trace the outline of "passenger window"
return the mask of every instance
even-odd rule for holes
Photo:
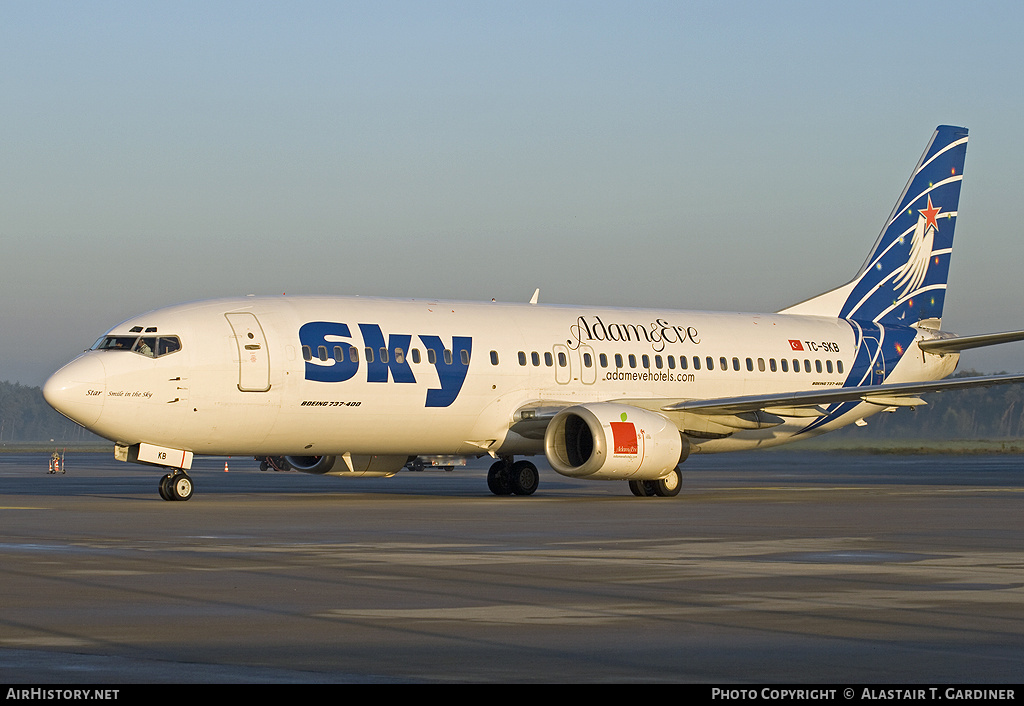
[[[636,368],[636,358],[634,354],[629,354],[628,359],[630,368]]]
[[[540,358],[538,352],[534,351],[535,352],[531,352],[531,362],[535,367],[540,365]]]
[[[359,357],[358,354],[358,349],[354,346],[349,346],[349,358],[350,362],[358,362]],[[418,354],[418,351],[414,351],[414,354]],[[414,355],[414,357],[418,357],[418,355]]]
[[[492,349],[490,352],[490,360],[492,365],[497,366],[499,361],[498,357],[498,353]]]
[[[470,354],[468,350],[462,349],[460,351],[460,359],[463,366],[468,366],[470,361]],[[496,353],[495,358],[496,360]]]
[[[389,358],[388,349],[384,347],[379,348],[380,360],[381,363],[387,363]]]
[[[782,359],[780,360],[781,366],[781,370],[785,373],[789,371],[789,367],[788,360],[786,359]]]
[[[444,365],[451,365],[453,361],[453,355],[451,349],[444,349]]]
[[[826,371],[831,374],[833,371],[833,364],[831,360],[827,360],[826,363]]]
[[[836,361],[836,368],[838,373],[841,374],[844,372],[843,368],[843,364],[841,360],[840,361]]]
[[[739,357],[733,357],[732,362],[734,371],[739,371],[740,369],[740,362],[738,358]]]
[[[564,352],[558,352],[558,363],[559,367],[567,367],[567,360]]]
[[[328,352],[326,346],[318,346],[318,358],[325,363],[328,359]]]
[[[333,352],[333,356],[336,361],[341,362],[344,360],[344,352],[341,346],[335,346]]]
[[[815,363],[816,372],[821,374],[822,370],[822,363],[820,360],[816,360]]]
[[[588,368],[592,367],[593,362],[592,357],[590,353],[584,353],[583,360],[584,366]]]
[[[436,365],[437,359],[435,350],[431,348],[427,348],[427,357],[428,363],[432,365]]]
[[[615,354],[615,363],[617,368],[622,368],[623,366],[623,360],[621,354]]]
[[[400,364],[404,364],[405,360],[404,352],[402,348],[396,348],[394,353],[394,357],[395,363]]]
[[[302,345],[302,356],[305,361],[312,361],[312,356],[311,349],[309,345]]]
[[[769,367],[772,373],[777,371],[777,367],[776,362],[774,358],[770,358],[772,359],[769,359]]]
[[[693,369],[695,370],[699,370],[701,369],[700,360],[699,356],[693,356]]]
[[[801,371],[800,364],[800,363],[798,359],[793,359],[793,371],[798,373]]]
[[[715,369],[714,368],[714,364],[713,357],[707,355],[706,360],[706,369],[710,371]]]
[[[684,356],[680,356],[679,361],[680,365],[680,369],[685,370],[688,368],[688,359]]]
[[[809,360],[805,358],[804,363],[804,372],[810,373],[811,371],[811,364]]]
[[[649,356],[645,354],[641,356],[642,367],[646,369],[650,369],[650,360]]]
[[[412,361],[415,365],[421,362],[420,351],[416,348],[411,350],[412,357]],[[355,351],[354,347],[352,350]]]
[[[524,351],[518,351],[518,357],[519,363],[522,367],[527,365],[527,360],[526,355]]]
[[[720,357],[720,366],[721,370],[725,371],[728,370],[728,364],[727,359],[723,356],[724,357]]]
[[[751,358],[747,357],[745,360],[745,363],[747,371],[752,372],[753,370],[753,362]]]
[[[758,369],[761,373],[765,371],[765,362],[763,358],[758,358]]]
[[[660,355],[656,355],[654,361],[655,359],[655,366],[657,369],[661,369],[663,364],[662,358]]]
[[[676,365],[675,364],[675,357],[671,355],[669,355],[667,360],[669,369],[675,369]],[[685,359],[684,357],[683,361],[685,364]]]
[[[546,351],[544,354],[544,359],[546,367],[551,367],[553,364],[553,358],[551,353]]]
[[[367,346],[364,350],[365,356],[365,360],[369,363],[374,363],[374,355],[372,349]]]
[[[601,353],[599,356],[600,367],[604,368],[608,368],[608,361],[607,354]]]

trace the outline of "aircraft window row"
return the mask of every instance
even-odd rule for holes
[[[93,346],[93,350],[128,350],[152,358],[161,357],[175,352],[181,349],[180,339],[175,336],[125,336],[107,336],[102,338]]]
[[[783,359],[745,358],[742,364],[739,357],[728,358],[723,355],[716,360],[714,356],[693,356],[692,359],[685,356],[642,355],[638,357],[634,354],[614,354],[613,359],[615,368],[637,368],[652,369],[652,361],[654,369],[685,370],[691,369],[696,370],[739,370],[766,372],[800,372],[835,373],[842,374],[844,370],[843,361],[799,359]],[[545,366],[553,367],[555,359],[550,351],[545,353],[518,351],[518,361],[520,366],[531,364],[535,367],[540,367],[542,358]],[[591,353],[583,353],[582,360],[584,367],[592,368],[594,363]],[[598,357],[600,367],[609,368],[609,354],[601,353]],[[557,357],[558,367],[566,367],[568,363],[565,352],[558,352]],[[491,363],[497,366],[497,353],[492,351]]]
[[[542,354],[534,351],[529,354],[529,361],[533,366],[538,367],[541,365],[541,356],[546,367],[551,367],[555,365],[556,359],[552,353],[547,351]],[[559,367],[568,367],[568,358],[565,352],[559,351],[557,354],[557,363]],[[527,366],[527,353],[519,350],[518,355],[519,364],[522,366]],[[587,367],[591,367],[589,354],[585,354]],[[491,361],[496,365],[496,353]]]
[[[320,361],[325,362],[332,358],[340,362],[347,359],[351,362],[358,362],[360,358],[360,349],[354,346],[345,346],[335,345],[331,351],[326,345],[317,346],[316,356]],[[370,347],[365,347],[362,353],[364,360],[369,363],[379,362],[388,363],[391,356],[388,348],[382,347],[376,350]],[[407,358],[406,353],[401,347],[393,350],[394,364],[404,364],[407,360],[414,364],[418,364],[423,360],[419,349],[414,348],[410,350]],[[308,345],[302,345],[303,360],[310,361],[315,357],[312,348]],[[469,350],[461,349],[459,353],[459,359],[462,365],[468,366],[470,361],[470,354]],[[446,365],[450,365],[454,362],[453,351],[446,349],[442,351],[442,359]],[[437,363],[437,352],[433,349],[426,349],[426,361],[432,365]],[[496,353],[492,352],[492,362],[496,363]]]

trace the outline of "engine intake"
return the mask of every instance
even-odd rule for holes
[[[673,423],[662,415],[632,406],[614,403],[593,403],[570,407],[558,413],[548,425],[545,435],[545,454],[551,467],[562,475],[579,478],[615,480],[657,480],[663,478],[689,455],[689,441]]]

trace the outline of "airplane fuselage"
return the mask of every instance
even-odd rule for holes
[[[526,455],[543,453],[543,440],[515,432],[516,413],[525,408],[622,400],[656,409],[667,400],[705,399],[887,382],[940,379],[953,371],[958,356],[922,355],[915,346],[921,330],[811,316],[558,306],[342,297],[245,297],[179,305],[139,315],[113,328],[101,341],[175,338],[181,344],[163,356],[110,346],[93,348],[63,368],[65,412],[101,436],[123,445],[146,443],[214,455],[266,455],[391,454]],[[771,445],[829,430],[881,410],[877,404],[855,404],[830,419],[797,417],[770,428],[703,427],[689,430],[692,452],[715,452]]]

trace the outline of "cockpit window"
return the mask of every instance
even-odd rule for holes
[[[98,341],[94,348],[104,350],[110,349],[125,350],[132,350],[138,337],[134,336],[108,336]]]
[[[181,349],[180,339],[175,336],[119,336],[113,335],[102,338],[93,346],[93,350],[128,350],[147,357],[161,357],[177,351]]]

